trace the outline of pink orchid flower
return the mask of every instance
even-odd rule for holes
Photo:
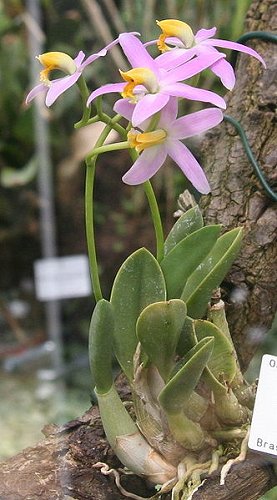
[[[141,184],[152,177],[161,167],[169,155],[172,158],[192,184],[200,193],[207,194],[210,190],[209,184],[205,175],[201,167],[198,162],[189,150],[180,140],[185,139],[204,132],[219,124],[223,119],[222,111],[216,108],[208,108],[176,119],[178,111],[178,103],[176,98],[171,98],[161,111],[159,121],[154,131],[147,131],[150,121],[149,119],[140,125],[141,131],[132,129],[128,134],[128,139],[130,146],[135,148],[140,154],[138,158],[127,172],[122,179],[126,184],[133,185]],[[125,100],[121,100],[116,102],[114,109],[123,116],[130,121],[132,120],[133,106]]]
[[[192,77],[213,64],[225,55],[219,54],[211,53],[204,58],[196,58],[183,65],[180,65],[176,68],[166,71],[157,64],[156,60],[152,58],[143,45],[134,35],[128,34],[123,34],[119,36],[119,42],[123,50],[133,69],[126,72],[120,72],[126,83],[115,83],[107,84],[92,92],[88,100],[88,105],[98,96],[114,92],[120,92],[123,98],[128,100],[133,103],[134,109],[132,116],[132,122],[133,126],[137,126],[154,114],[162,109],[168,102],[171,96],[211,103],[225,110],[226,106],[224,99],[213,92],[206,90],[196,88],[181,82],[181,81]]]
[[[242,44],[225,40],[213,38],[216,32],[216,28],[206,29],[201,29],[194,35],[189,25],[181,21],[170,19],[157,22],[163,33],[159,38],[157,42],[158,46],[163,53],[155,59],[160,67],[167,70],[180,65],[191,59],[195,56],[206,58],[215,53],[222,53],[217,50],[216,47],[224,48],[234,50],[248,54],[256,58],[266,67],[265,61],[256,51]],[[222,83],[227,89],[232,90],[235,84],[235,73],[230,63],[224,59],[220,59],[210,66],[211,71],[219,77]],[[165,39],[169,43],[174,45],[174,48],[170,48],[165,43]]]
[[[118,38],[98,52],[89,56],[85,61],[85,52],[80,51],[74,60],[67,54],[60,52],[51,52],[45,53],[37,57],[45,69],[41,71],[40,76],[41,83],[35,86],[29,93],[26,98],[26,104],[28,104],[38,95],[42,93],[45,94],[45,104],[49,107],[56,101],[59,96],[71,87],[77,82],[86,66],[90,64],[100,57],[106,56],[108,50],[118,43]],[[53,69],[57,69],[67,73],[67,76],[51,80],[49,80],[49,74]]]

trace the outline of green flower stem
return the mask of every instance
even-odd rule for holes
[[[86,121],[86,122],[81,120],[78,122],[74,124],[74,128],[77,129],[84,127],[90,124],[95,123],[99,121],[100,121],[99,117],[100,116],[96,115],[95,116]]]
[[[155,232],[156,240],[156,247],[157,261],[160,262],[164,259],[164,239],[163,228],[160,214],[158,205],[153,188],[149,180],[143,183],[145,193],[147,197],[150,208],[153,223]]]
[[[95,299],[97,302],[103,298],[99,276],[95,240],[94,220],[93,199],[93,195],[96,163],[97,155],[92,152],[86,159],[86,175],[85,198],[85,213],[86,235],[90,270],[92,283]],[[95,145],[95,149],[100,148],[104,143],[109,134],[112,129],[112,125],[106,125],[106,126],[100,135]]]
[[[99,117],[103,114],[102,105],[102,96],[98,96],[96,100],[96,107],[97,113]]]
[[[114,130],[119,133],[119,134],[122,138],[126,138],[127,136],[126,130],[117,122],[122,118],[121,115],[116,115],[112,118],[110,118],[106,113],[102,113],[99,116],[100,121],[102,121],[108,125],[111,125]]]
[[[145,193],[147,197],[150,208],[151,214],[152,219],[154,227],[156,240],[156,249],[157,261],[160,262],[164,259],[164,238],[163,229],[160,212],[154,191],[150,181],[148,179],[143,185]],[[130,156],[134,162],[138,158],[138,154],[134,149],[130,149]]]
[[[159,113],[155,113],[152,117],[148,129],[147,127],[147,132],[156,130],[156,128],[160,118],[160,113],[158,112]]]
[[[91,160],[86,160],[86,173],[85,196],[85,212],[86,234],[87,243],[89,260],[90,271],[93,289],[96,302],[97,302],[103,298],[100,282],[99,276],[95,242],[94,219],[93,204],[93,196],[94,184],[96,161],[96,156]]]
[[[130,145],[128,141],[126,141],[122,142],[104,145],[94,148],[92,152],[89,154],[88,159],[93,158],[93,157],[106,152],[120,150],[126,149],[130,148]]]
[[[85,125],[88,121],[90,117],[91,109],[91,108],[87,106],[87,100],[89,96],[89,91],[85,80],[83,76],[81,75],[77,83],[81,94],[83,109],[83,115],[80,121],[75,125],[75,129]]]

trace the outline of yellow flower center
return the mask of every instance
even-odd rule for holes
[[[42,65],[46,68],[40,72],[40,80],[47,85],[50,85],[49,74],[53,69],[58,69],[68,74],[72,74],[76,71],[77,67],[73,59],[68,55],[64,53],[60,52],[48,52],[41,55],[37,56],[37,58]]]
[[[133,92],[134,88],[138,85],[142,85],[151,93],[156,93],[158,90],[158,82],[156,77],[154,73],[150,69],[146,68],[135,68],[126,72],[119,70],[123,80],[127,82],[127,84],[124,88],[122,94],[121,94],[123,98],[129,98],[133,101],[136,101],[136,97]]]
[[[161,28],[162,32],[157,42],[157,46],[162,53],[170,49],[165,43],[165,40],[169,37],[176,37],[182,41],[186,48],[191,48],[194,44],[194,35],[189,25],[184,22],[178,20],[172,19],[166,19],[168,20],[156,21],[157,25]]]
[[[154,131],[150,132],[139,133],[134,130],[128,131],[127,138],[131,148],[135,148],[139,153],[145,149],[163,143],[167,136],[166,132],[162,128]]]

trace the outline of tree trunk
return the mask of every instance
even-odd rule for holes
[[[240,140],[231,125],[224,125],[211,135],[202,148],[207,173],[212,187],[212,196],[203,198],[205,221],[221,222],[227,230],[240,224],[245,227],[244,245],[240,255],[225,283],[230,303],[228,313],[230,324],[243,366],[247,366],[257,344],[257,331],[263,331],[270,326],[274,312],[274,287],[273,282],[274,248],[273,243],[276,220],[272,203],[261,188],[244,153]],[[24,450],[14,457],[2,463],[0,467],[0,500],[48,500],[69,499],[106,500],[125,499],[111,479],[92,466],[99,461],[108,463],[110,467],[120,467],[118,460],[113,454],[104,436],[97,408],[92,408],[85,415],[61,427],[48,426],[44,431],[46,438],[35,446]],[[237,82],[235,91],[229,98],[228,114],[238,119],[245,129],[254,152],[270,182],[273,182],[274,149],[276,141],[276,133],[273,128],[274,110],[274,78],[273,63],[277,56],[274,45],[267,42],[256,41],[251,43],[265,59],[268,67],[266,71],[252,58],[241,55],[237,69]],[[257,454],[250,454],[244,463],[234,466],[227,477],[225,486],[220,486],[218,473],[209,478],[194,496],[194,500],[231,500],[237,498],[241,500],[256,500],[266,491],[276,484],[276,478],[269,463]],[[276,20],[276,2],[269,0],[255,0],[248,14],[246,31],[255,30],[273,31]],[[147,498],[155,492],[136,476],[122,475],[122,484],[125,489]],[[244,301],[234,301],[239,294],[230,293],[235,289],[240,289]]]
[[[276,309],[276,229],[277,225],[276,206],[269,198],[256,177],[244,151],[240,138],[233,127],[228,123],[216,129],[204,143],[202,149],[205,167],[212,189],[212,195],[203,198],[204,221],[222,223],[225,230],[238,226],[244,226],[244,242],[239,256],[224,284],[228,309],[228,321],[243,369],[246,369],[257,347],[272,323]],[[262,65],[255,59],[246,55],[240,55],[236,69],[237,79],[234,93],[229,95],[226,113],[240,122],[246,132],[251,148],[271,186],[276,178],[276,168],[274,180],[274,168],[276,164],[276,151],[277,133],[275,125],[276,89],[276,68],[277,56],[276,47],[273,43],[256,40],[247,43],[260,53],[266,61],[267,69],[263,69]],[[258,30],[272,32],[276,29],[277,19],[276,1],[271,0],[255,0],[248,13],[245,32]]]

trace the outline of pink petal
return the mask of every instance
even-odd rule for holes
[[[174,97],[171,97],[166,105],[162,110],[157,128],[163,128],[166,130],[170,127],[171,127],[172,122],[176,123],[175,122],[178,112],[178,99]]]
[[[165,160],[167,155],[166,148],[164,144],[155,146],[145,149],[138,158],[133,165],[122,178],[123,182],[130,185],[137,185],[142,183],[151,178],[159,169],[163,164]]]
[[[161,93],[155,94],[147,94],[139,100],[135,107],[132,118],[132,123],[134,127],[138,126],[148,118],[153,115],[157,112],[161,110],[167,103],[169,99],[169,95]]]
[[[191,113],[183,117],[177,119],[171,126],[170,137],[176,139],[184,139],[205,132],[210,129],[218,125],[223,119],[223,115],[222,111],[216,108],[207,108],[197,112]]]
[[[213,53],[203,54],[198,56],[182,65],[177,68],[170,71],[162,78],[162,84],[173,83],[189,78],[199,73],[210,66],[223,57],[221,53],[217,52],[217,53],[211,52]]]
[[[119,114],[125,118],[129,121],[131,121],[133,113],[135,106],[136,105],[132,103],[127,99],[120,99],[118,100],[117,100],[113,108],[114,111]]]
[[[127,83],[123,82],[121,83],[107,84],[102,86],[91,93],[89,97],[87,102],[87,106],[97,97],[105,94],[117,92],[120,93],[122,92],[126,84]]]
[[[129,121],[132,122],[132,118],[135,107],[135,104],[130,102],[128,99],[119,99],[115,104],[113,108],[115,112],[117,112],[118,113]],[[150,124],[151,118],[151,117],[139,124],[139,128],[143,131],[147,130]]]
[[[206,194],[210,192],[210,187],[206,177],[201,167],[197,161],[187,147],[179,141],[172,140],[167,142],[167,151],[169,156],[173,159],[183,172],[188,179],[193,185],[200,193]]]
[[[224,99],[215,93],[207,90],[201,89],[182,83],[177,82],[177,83],[165,86],[167,88],[162,90],[169,95],[173,96],[186,98],[190,100],[194,100],[198,101],[211,103],[226,110],[226,104]]]
[[[119,36],[119,42],[126,56],[130,63],[133,68],[140,67],[145,67],[150,69],[156,74],[158,73],[158,69],[156,64],[154,60],[147,51],[142,43],[138,38],[133,35],[129,34],[123,34]]]
[[[75,58],[74,61],[77,67],[78,68],[79,68],[81,64],[85,57],[85,53],[82,51],[81,50]]]
[[[175,68],[180,65],[183,64],[193,58],[197,51],[197,47],[194,47],[190,49],[175,48],[162,54],[158,56],[155,60],[160,69],[169,70]]]
[[[98,53],[90,55],[84,62],[80,67],[81,70],[83,70],[86,66],[90,64],[96,60],[100,57],[102,57],[106,55],[107,53],[107,49],[105,48],[101,50]]]
[[[46,96],[46,100],[45,102],[48,107],[52,105],[60,95],[70,88],[70,87],[74,85],[81,75],[80,71],[73,74],[62,78],[52,80],[48,91]]]
[[[86,66],[94,61],[100,57],[102,57],[106,55],[109,50],[119,43],[119,37],[117,38],[111,42],[98,52],[89,56],[82,66],[82,69]],[[137,32],[132,32],[128,34],[131,35],[141,35]],[[121,36],[124,35],[123,33]]]
[[[242,44],[235,42],[218,39],[210,39],[212,40],[207,40],[206,39],[205,44],[217,47],[225,48],[245,53],[254,57],[260,61],[263,65],[266,68],[266,64],[263,58],[254,50]]]
[[[235,84],[235,80],[236,80],[234,71],[231,65],[224,59],[220,59],[213,64],[210,68],[212,72],[220,78],[222,83],[227,89],[232,90]],[[203,58],[212,53],[220,52],[214,47],[203,44],[198,46],[198,52]]]
[[[45,93],[47,92],[49,87],[44,84],[41,83],[41,84],[36,85],[28,94],[25,100],[26,104],[28,104],[38,95],[43,92]]]
[[[213,73],[219,77],[222,83],[228,90],[232,90],[234,87],[236,80],[235,74],[233,69],[230,63],[223,59],[218,61],[214,64],[210,68]]]
[[[205,40],[214,36],[217,30],[216,27],[214,27],[210,29],[201,29],[196,33],[195,37],[195,41],[198,43],[200,43]]]

